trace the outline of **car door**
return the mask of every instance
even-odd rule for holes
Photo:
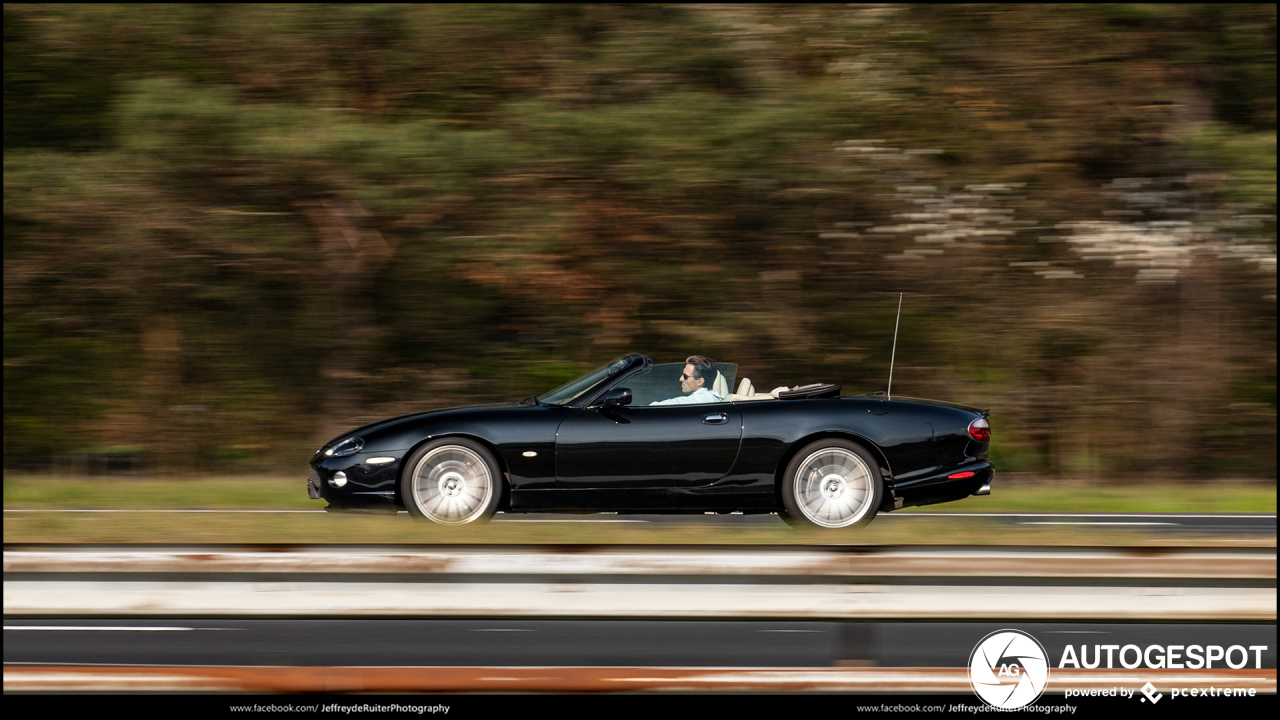
[[[562,421],[556,439],[557,489],[592,489],[688,488],[709,484],[728,474],[736,458],[742,434],[741,414],[730,402],[690,405],[590,407],[576,409]]]

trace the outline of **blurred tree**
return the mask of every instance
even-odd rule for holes
[[[368,418],[475,400],[509,399],[544,390],[615,353],[640,349],[664,361],[697,352],[737,362],[758,387],[835,380],[852,393],[884,389],[898,292],[908,292],[894,390],[992,406],[1001,467],[1028,472],[1199,477],[1206,468],[1275,475],[1275,7],[1262,5],[916,6],[6,5],[5,10],[5,462],[107,448],[145,448],[162,468],[293,467],[319,439]]]

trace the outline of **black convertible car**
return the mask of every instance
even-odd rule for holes
[[[865,525],[879,512],[988,494],[995,472],[987,457],[991,432],[985,410],[941,402],[874,394],[840,398],[838,385],[815,385],[758,392],[747,378],[731,393],[738,366],[727,363],[654,364],[647,356],[629,353],[550,392],[518,402],[433,411],[391,419],[355,429],[326,444],[312,457],[308,486],[310,498],[325,499],[334,510],[399,510],[446,525],[487,520],[496,512],[776,513],[792,524],[837,528]]]

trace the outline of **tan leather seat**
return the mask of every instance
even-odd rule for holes
[[[744,377],[739,384],[738,390],[731,398],[733,402],[768,400],[776,399],[776,394],[761,394],[756,392],[754,387],[750,380]]]
[[[727,379],[718,371],[711,390],[718,398],[727,399],[730,397]]]

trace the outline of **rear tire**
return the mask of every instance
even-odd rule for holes
[[[779,513],[788,524],[833,529],[865,526],[876,516],[883,496],[883,484],[878,463],[866,449],[850,441],[832,438],[817,441],[803,448],[790,462],[784,474],[781,495],[786,515]]]
[[[401,480],[401,492],[405,507],[411,516],[446,525],[460,525],[486,522],[494,515],[502,499],[505,483],[497,461],[483,445],[468,439],[451,437],[429,442],[410,455],[404,465]]]

